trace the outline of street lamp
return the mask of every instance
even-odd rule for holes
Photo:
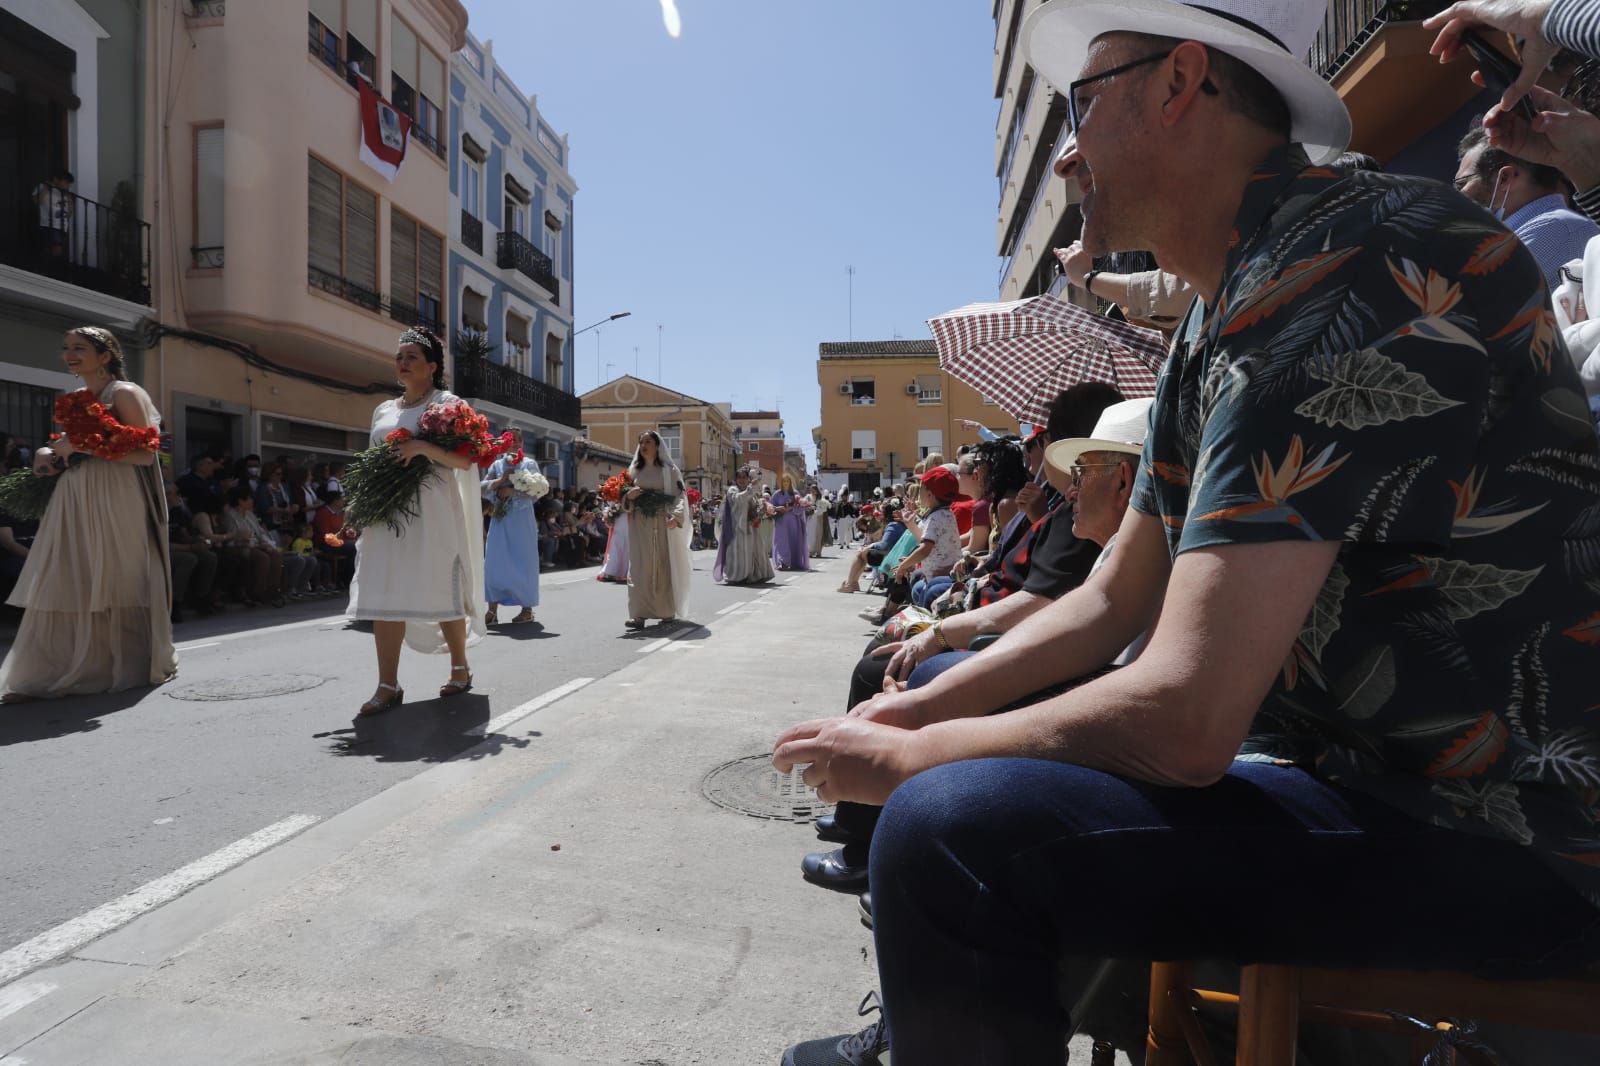
[[[573,344],[569,359],[575,364],[575,338],[583,333],[609,323],[632,315],[628,310],[610,315],[590,325],[578,330],[569,336],[569,343]],[[596,387],[600,384],[599,378],[601,372],[599,346],[597,341],[596,367],[597,373]]]

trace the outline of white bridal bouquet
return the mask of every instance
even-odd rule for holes
[[[520,469],[513,472],[510,476],[511,485],[517,492],[533,499],[538,499],[548,494],[550,487],[548,480],[542,473]]]

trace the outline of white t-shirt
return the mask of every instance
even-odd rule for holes
[[[931,576],[945,576],[962,557],[960,537],[955,516],[949,507],[941,507],[930,513],[922,523],[922,543],[931,543],[932,548],[921,564],[921,568]]]

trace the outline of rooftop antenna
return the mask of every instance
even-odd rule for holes
[[[847,266],[848,288],[848,332],[847,339],[853,341],[853,279],[855,272],[854,265]]]

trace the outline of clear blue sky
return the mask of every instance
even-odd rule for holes
[[[965,303],[996,298],[993,57],[994,27],[988,2],[956,0],[911,5],[883,0],[678,0],[683,33],[668,37],[659,0],[466,0],[473,34],[494,41],[496,58],[556,129],[570,136],[576,198],[575,329],[623,309],[633,316],[577,338],[577,391],[633,369],[656,380],[658,323],[663,328],[663,384],[709,401],[782,408],[788,442],[814,458],[810,432],[820,419],[815,364],[818,342],[850,338],[848,266],[854,265],[854,339],[926,338],[926,318]]]

